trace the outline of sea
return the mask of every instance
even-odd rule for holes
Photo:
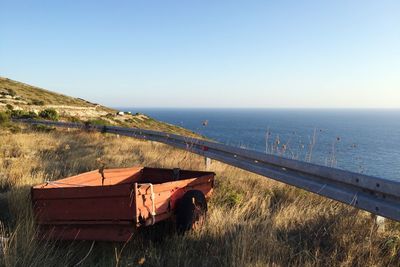
[[[164,108],[119,108],[120,110],[144,113],[158,120],[186,128],[213,140],[229,145],[294,159],[389,179],[400,180],[400,109],[279,109],[186,109]]]

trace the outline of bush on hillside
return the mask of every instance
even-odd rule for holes
[[[44,125],[40,125],[39,123],[39,125],[33,124],[32,126],[31,124],[31,129],[38,132],[43,132],[48,133],[55,130],[57,128],[53,127]]]
[[[35,99],[33,100],[32,100],[31,104],[33,105],[42,106],[46,103],[42,100],[39,100]]]
[[[9,104],[7,104],[6,107],[8,110],[13,110],[14,109],[13,105]]]
[[[134,119],[130,118],[123,120],[128,123],[135,123],[136,121]]]
[[[12,89],[6,89],[8,93],[8,95],[13,96],[13,97],[16,96],[16,92]]]
[[[9,123],[7,127],[10,132],[16,134],[14,133],[18,133],[22,132],[22,131],[21,127],[14,123]]]
[[[66,120],[70,122],[78,123],[83,122],[77,117],[73,116],[72,116],[65,117]]]
[[[44,109],[46,110],[42,110],[39,114],[39,115],[41,118],[50,120],[57,121],[59,118],[59,116],[56,110],[54,109]]]
[[[86,121],[84,124],[87,126],[93,125],[102,126],[108,126],[113,125],[110,122],[100,118],[96,119],[94,119]]]
[[[0,126],[4,125],[9,122],[10,118],[9,114],[8,114],[4,112],[0,112]]]
[[[28,112],[23,110],[12,110],[11,113],[11,117],[17,119],[34,119],[38,117],[36,113],[31,111]]]

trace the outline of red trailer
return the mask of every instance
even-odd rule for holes
[[[211,196],[215,173],[210,172],[140,167],[129,168],[97,170],[56,181],[50,181],[32,188],[32,198],[34,215],[39,228],[40,238],[66,240],[92,240],[115,241],[128,241],[138,228],[154,224],[160,221],[171,218],[175,219],[179,231],[186,231],[200,226],[204,220],[207,209],[207,199]]]

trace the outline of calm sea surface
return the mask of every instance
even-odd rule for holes
[[[159,120],[187,128],[217,141],[233,146],[237,146],[296,159],[339,168],[385,178],[400,180],[400,110],[293,110],[275,109],[160,109],[124,108],[125,111],[140,112],[147,114]]]

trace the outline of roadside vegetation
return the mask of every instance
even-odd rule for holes
[[[164,223],[143,229],[127,244],[99,242],[40,242],[35,239],[35,226],[32,214],[30,198],[30,186],[49,180],[56,180],[64,177],[99,168],[99,162],[105,163],[107,168],[137,166],[163,167],[201,170],[205,169],[204,158],[161,144],[113,135],[79,131],[69,131],[51,128],[45,131],[20,126],[20,132],[13,134],[7,126],[10,122],[0,114],[0,193],[0,266],[118,266],[400,266],[400,224],[388,220],[379,231],[370,214],[318,196],[215,161],[211,165],[210,170],[217,172],[214,195],[209,203],[208,221],[201,231],[179,236],[173,231],[173,223]]]

